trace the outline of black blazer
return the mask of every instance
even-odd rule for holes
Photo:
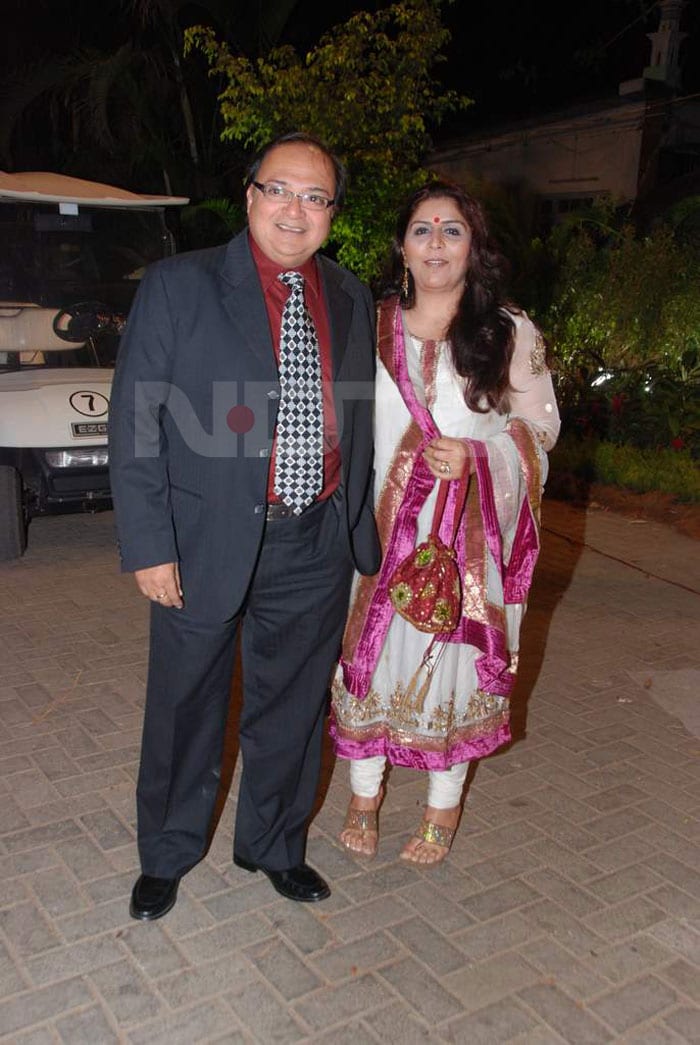
[[[110,407],[110,472],[122,568],[129,571],[168,562],[179,562],[187,610],[205,619],[227,620],[239,609],[249,584],[263,535],[270,454],[279,397],[278,373],[263,293],[245,230],[225,246],[176,256],[149,266],[136,296],[119,351]],[[334,391],[341,449],[341,486],[332,499],[355,567],[362,573],[375,573],[379,566],[380,552],[372,511],[372,418],[374,375],[374,310],[370,292],[350,273],[320,254],[317,259],[331,327]]]

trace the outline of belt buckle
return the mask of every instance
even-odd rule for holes
[[[276,521],[281,519],[285,519],[293,517],[294,513],[292,508],[283,503],[279,502],[280,503],[268,503],[266,515],[267,521]]]

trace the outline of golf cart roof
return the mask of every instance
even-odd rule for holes
[[[181,197],[139,194],[113,186],[49,172],[26,172],[12,173],[0,171],[0,200],[10,201],[70,203],[106,207],[124,207],[171,206],[188,204],[189,198]]]

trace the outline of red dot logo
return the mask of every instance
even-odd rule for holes
[[[226,419],[229,429],[233,432],[239,434],[244,434],[250,431],[254,424],[254,412],[248,407],[243,405],[239,405],[232,408],[228,411]]]

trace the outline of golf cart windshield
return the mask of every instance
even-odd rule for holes
[[[165,222],[162,209],[126,210],[115,208],[80,207],[76,214],[60,213],[56,204],[24,204],[0,201],[0,301],[25,301],[47,306],[60,307],[75,300],[104,300],[116,308],[127,309],[146,265],[172,252],[172,239]]]
[[[166,210],[189,202],[183,197],[141,195],[117,187],[47,172],[11,174],[0,171],[0,370],[114,365],[120,332],[146,266],[174,252],[174,240],[166,222]]]

